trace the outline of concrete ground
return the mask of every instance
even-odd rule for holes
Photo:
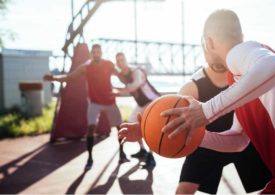
[[[168,159],[155,155],[157,165],[153,171],[148,171],[140,168],[140,163],[137,159],[133,159],[129,162],[118,165],[118,151],[117,134],[114,128],[111,135],[104,139],[98,139],[93,151],[94,161],[94,167],[89,171],[85,172],[83,168],[86,162],[87,155],[85,151],[85,140],[65,141],[53,144],[49,144],[49,134],[43,135],[13,139],[7,139],[0,141],[0,193],[10,193],[15,194],[19,193],[44,194],[75,194],[129,194],[133,193],[138,194],[174,194],[178,181],[182,164],[185,159]],[[218,190],[218,194],[245,193],[235,169],[233,165],[228,165],[224,170],[223,176]],[[125,149],[128,157],[139,150],[136,143],[125,143]]]

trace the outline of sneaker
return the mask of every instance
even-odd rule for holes
[[[145,149],[141,148],[139,152],[136,153],[131,155],[131,157],[140,159],[141,158],[146,158],[148,155],[148,153]]]
[[[92,159],[88,159],[87,164],[86,162],[85,170],[90,170],[91,169],[93,164],[93,160]]]
[[[141,168],[148,169],[152,169],[156,166],[156,162],[154,158],[152,153],[149,153],[146,159],[145,165]]]
[[[129,162],[129,159],[127,159],[126,155],[122,150],[119,155],[119,163],[121,164],[122,163]]]

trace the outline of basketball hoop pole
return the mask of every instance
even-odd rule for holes
[[[185,50],[184,52],[185,37],[184,20],[184,0],[181,0],[181,32],[182,36],[181,39],[182,37],[181,43],[182,41],[182,73],[183,75],[187,74],[185,72],[185,52],[184,54]]]
[[[138,31],[137,16],[137,0],[134,0],[134,25],[135,41],[135,65],[137,65],[138,55],[138,48],[137,44],[138,34],[137,36]]]
[[[71,9],[72,21],[74,17],[74,0],[71,0]]]

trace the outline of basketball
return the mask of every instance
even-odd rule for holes
[[[186,136],[186,132],[183,132],[174,138],[169,140],[168,136],[172,129],[167,133],[162,133],[162,129],[167,123],[177,117],[174,116],[166,117],[159,116],[161,112],[172,108],[185,107],[189,105],[189,103],[183,96],[177,95],[166,95],[156,99],[150,103],[143,113],[141,123],[141,127],[142,135],[145,141],[151,150],[160,155],[164,157],[173,158],[178,158],[183,157],[192,153],[200,144],[202,140],[204,135],[205,129],[204,127],[196,129],[192,137],[189,145],[185,147]]]

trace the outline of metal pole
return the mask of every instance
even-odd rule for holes
[[[184,21],[184,0],[182,0],[181,3],[181,31],[182,35],[181,39],[182,37],[181,43],[182,41],[182,60],[183,70],[182,72],[184,76],[185,74],[185,52],[184,54],[185,46],[185,38],[184,34],[185,36]]]
[[[72,21],[74,17],[74,0],[71,0],[71,11]]]
[[[135,27],[134,25],[135,41],[135,63],[137,66],[138,54],[138,48],[137,43],[138,35],[138,31],[137,16],[137,0],[134,0],[134,23]]]

